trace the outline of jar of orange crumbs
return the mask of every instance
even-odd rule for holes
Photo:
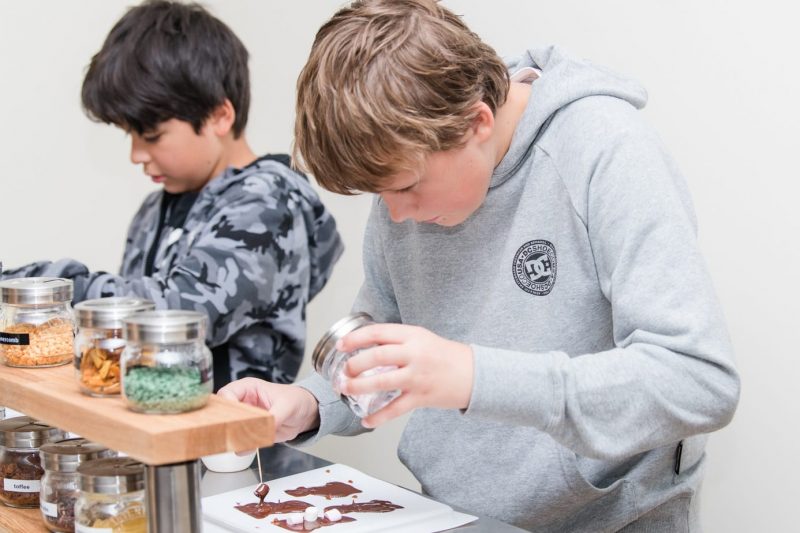
[[[34,277],[11,279],[0,282],[0,361],[8,366],[25,367],[48,367],[66,364],[72,361],[75,324],[71,304],[73,289],[72,280],[49,277]]]

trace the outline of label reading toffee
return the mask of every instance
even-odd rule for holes
[[[30,345],[30,341],[29,334],[25,333],[14,333],[0,332],[0,344],[7,345]]]
[[[28,480],[4,478],[4,490],[7,492],[34,493],[39,493],[41,485],[39,480]]]

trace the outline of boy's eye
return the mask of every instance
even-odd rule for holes
[[[153,143],[157,142],[160,138],[162,134],[160,133],[156,133],[158,134],[143,135],[142,138],[146,143]]]

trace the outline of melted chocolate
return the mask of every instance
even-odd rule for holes
[[[342,515],[353,512],[380,513],[392,512],[393,510],[403,509],[403,507],[389,501],[381,500],[372,500],[368,502],[362,502],[347,504],[329,506],[324,509],[326,511],[333,509],[338,509]]]
[[[294,489],[284,491],[290,495],[296,497],[301,497],[311,495],[325,496],[328,500],[334,497],[343,497],[362,492],[362,491],[348,484],[341,482],[329,482],[323,486],[307,487],[302,486]]]
[[[282,502],[273,502],[253,503],[242,505],[236,505],[234,508],[256,519],[262,519],[272,514],[281,513],[303,512],[307,508],[313,506],[309,503],[297,500],[290,500]]]
[[[311,531],[318,528],[330,526],[342,523],[352,522],[357,519],[346,516],[342,516],[340,520],[336,521],[332,521],[324,517],[320,517],[316,520],[312,522],[305,521],[303,524],[291,525],[285,520],[281,519],[276,519],[272,521],[272,524],[287,530],[294,531]]]
[[[263,504],[265,498],[269,492],[270,488],[266,483],[262,483],[257,486],[257,488],[254,492],[254,495],[259,498],[259,505]]]

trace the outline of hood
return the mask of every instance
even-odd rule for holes
[[[529,102],[516,128],[508,151],[494,171],[490,186],[494,187],[505,181],[521,164],[530,152],[536,140],[546,129],[552,117],[562,108],[580,99],[593,96],[611,96],[625,100],[638,109],[644,108],[647,100],[647,94],[644,88],[634,80],[620,75],[608,69],[583,60],[572,58],[560,47],[551,46],[545,48],[529,50],[521,56],[506,61],[511,75],[523,68],[531,67],[540,71],[540,76],[532,84],[532,90]]]

